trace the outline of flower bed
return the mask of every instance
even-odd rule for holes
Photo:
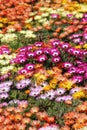
[[[87,5],[76,2],[58,1],[45,1],[25,0],[17,1],[11,0],[7,1],[3,0],[0,5],[0,66],[0,115],[1,113],[0,122],[0,128],[4,130],[42,130],[82,130],[87,129],[87,116],[86,118],[87,110],[87,53]]]

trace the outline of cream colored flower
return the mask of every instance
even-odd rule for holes
[[[40,20],[42,17],[43,16],[37,15],[33,18],[36,20]]]
[[[25,23],[31,23],[33,19],[31,18],[30,18],[26,20]]]
[[[13,33],[11,34],[12,33],[8,33],[6,34],[1,38],[1,42],[8,43],[13,41],[17,39],[17,35]]]
[[[40,16],[45,17],[49,16],[49,13],[44,13]]]

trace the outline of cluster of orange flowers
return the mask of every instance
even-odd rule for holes
[[[53,124],[55,122],[55,118],[53,117],[49,117],[47,113],[44,111],[40,111],[38,107],[32,107],[29,111],[28,108],[28,104],[26,103],[22,103],[15,107],[11,106],[9,106],[5,108],[0,107],[0,129],[3,130],[26,130],[26,128],[29,130],[38,130],[40,127],[50,125],[48,124]],[[28,127],[29,125],[29,128],[26,127]]]
[[[12,0],[8,0],[8,3],[7,0],[1,0],[0,3],[0,19],[1,21],[3,17],[4,19],[5,17],[4,24],[6,27],[8,26],[11,28],[13,24],[16,30],[17,29],[19,32],[22,28],[23,24],[24,24],[26,19],[29,18],[30,13],[32,9],[31,3],[35,1],[34,0],[30,1],[32,0],[17,0],[19,1]],[[4,28],[5,30],[2,31],[5,31],[6,29],[4,26],[3,30]]]
[[[73,129],[74,130],[78,130],[84,127],[85,126],[87,126],[87,101],[84,102],[76,107],[75,111],[67,113],[64,115],[65,124],[66,125],[62,127],[61,130],[69,130]]]

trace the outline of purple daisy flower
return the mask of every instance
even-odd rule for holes
[[[21,58],[25,57],[25,54],[18,54],[16,58]]]
[[[87,71],[84,75],[84,79],[87,80]]]
[[[15,58],[11,60],[10,63],[11,64],[17,63],[16,62],[16,58]]]
[[[74,93],[79,91],[80,90],[82,89],[79,87],[75,87],[77,88],[73,88],[70,90],[70,94],[74,94]]]
[[[58,49],[56,48],[52,48],[51,50],[50,48],[50,53],[52,53],[56,51],[57,53]]]
[[[51,100],[55,97],[55,93],[56,94],[54,90],[49,90],[49,92],[48,90],[46,94],[45,92],[46,97]]]
[[[68,51],[67,52],[72,55],[74,50],[76,50],[74,48],[70,48],[66,50]]]
[[[45,100],[47,97],[47,95],[46,94],[42,94],[35,99],[39,100],[37,99],[41,99]]]
[[[84,41],[80,41],[79,44],[80,45],[84,45],[86,43]]]
[[[83,55],[86,56],[87,56],[87,51],[83,51]]]
[[[66,49],[70,48],[70,45],[68,43],[64,43],[60,45],[62,49]]]
[[[60,55],[60,52],[59,51],[55,51],[50,54],[54,57],[56,57]]]
[[[84,33],[83,36],[84,39],[87,40],[87,33]]]
[[[44,48],[43,50],[45,54],[50,54],[50,49],[48,48]]]
[[[78,43],[82,40],[79,38],[75,38],[77,39],[73,39],[74,44],[75,43]]]
[[[77,74],[84,74],[85,72],[86,71],[82,68],[77,68],[76,71]]]
[[[29,96],[36,97],[41,93],[38,91],[31,91],[29,94]]]
[[[8,87],[6,86],[10,86],[14,83],[11,81],[6,81],[4,82],[4,86]]]
[[[87,13],[85,13],[84,12],[83,17],[87,18]]]
[[[78,56],[80,56],[81,52],[81,50],[77,49],[75,49],[72,51],[73,55]]]
[[[73,14],[67,14],[68,19],[69,18],[72,18],[73,16]]]
[[[82,34],[73,34],[73,36],[72,34],[73,38],[77,38],[82,36]]]
[[[23,47],[19,49],[20,52],[24,52],[22,51],[26,52],[27,51],[27,47]]]
[[[61,58],[60,60],[60,57],[53,57],[52,59],[52,63],[56,63],[60,62]]]
[[[82,18],[81,22],[82,21],[83,22],[87,22],[87,18]]]
[[[34,58],[35,54],[34,52],[27,52],[26,54],[28,58]]]
[[[64,96],[64,101],[71,100],[72,100],[72,96],[70,95],[66,95],[68,96]]]
[[[58,40],[53,40],[51,44],[52,44],[53,47],[58,47],[56,46],[60,45],[60,41]]]
[[[67,69],[71,68],[73,65],[73,64],[69,62],[64,62],[66,63],[63,63],[64,68]]]
[[[0,95],[0,99],[7,99],[9,97],[8,93],[1,93]]]
[[[83,77],[81,76],[73,76],[72,79],[75,83],[79,83],[83,81]]]
[[[51,13],[51,18],[55,18],[54,19],[59,17],[59,15],[54,13],[52,15]]]
[[[76,73],[77,69],[76,67],[72,67],[68,69],[68,73],[72,74],[75,73]]]
[[[26,62],[27,58],[26,57],[22,57],[20,58],[19,59],[19,63],[23,63]]]
[[[66,90],[63,88],[58,88],[55,92],[57,97],[58,96],[59,96],[64,94]]]
[[[20,72],[17,73],[21,74],[25,74],[28,73],[28,70],[25,68],[24,68],[18,71]]]
[[[8,50],[3,50],[2,54],[9,54],[11,52]]]
[[[27,50],[29,51],[33,49],[33,46],[29,46],[31,45],[27,46]]]
[[[19,82],[21,84],[25,84],[25,86],[26,86],[30,85],[31,81],[30,79],[24,79]]]
[[[47,56],[43,54],[44,55],[40,55],[37,59],[39,62],[43,62],[47,60]]]
[[[16,99],[12,99],[14,100],[9,101],[8,105],[9,103],[9,105],[14,104],[18,104],[20,101]]]
[[[33,86],[35,87],[31,87],[30,90],[31,91],[38,91],[39,93],[44,89],[40,86]]]
[[[65,100],[65,97],[61,96],[63,97],[58,97],[54,100],[57,102],[60,102]]]
[[[36,42],[33,44],[37,47],[41,47],[43,44],[43,42]]]
[[[0,87],[0,93],[6,93],[10,91],[10,87]]]
[[[82,64],[82,61],[78,60],[75,61],[77,65]]]
[[[4,102],[2,103],[0,103],[0,107],[4,107],[8,106],[8,103]]]
[[[43,50],[41,49],[39,49],[35,51],[35,55],[37,56],[41,56],[39,55],[43,54]]]
[[[21,82],[18,83],[15,85],[17,89],[21,89],[20,90],[25,88],[26,87],[28,86],[24,83],[19,83]]]
[[[34,70],[35,66],[34,64],[26,64],[25,67],[28,71],[30,71]]]
[[[28,101],[26,100],[21,100],[23,101],[19,101],[18,104],[19,105],[23,104],[27,104],[28,106]]]

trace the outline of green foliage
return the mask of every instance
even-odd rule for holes
[[[23,91],[17,90],[13,90],[15,89],[11,90],[9,95],[9,99],[13,99],[26,100],[27,98],[27,93],[26,95]]]

